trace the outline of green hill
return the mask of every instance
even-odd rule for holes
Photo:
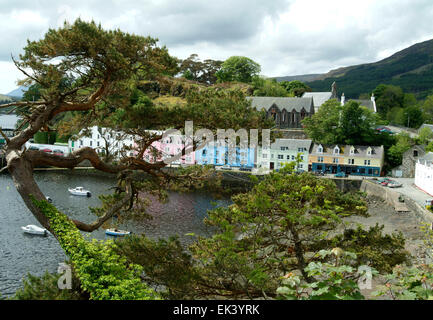
[[[416,44],[395,54],[390,57],[375,63],[365,64],[337,69],[323,75],[319,76],[319,80],[312,81],[306,83],[315,91],[328,91],[334,81],[336,81],[339,94],[344,93],[347,98],[358,98],[361,93],[370,93],[374,90],[376,86],[382,83],[400,86],[405,92],[414,93],[418,99],[423,99],[428,95],[433,93],[433,40],[429,40],[421,43]]]

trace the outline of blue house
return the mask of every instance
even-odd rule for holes
[[[254,168],[255,162],[255,148],[244,148],[236,147],[235,151],[230,158],[228,146],[219,146],[212,144],[211,145],[207,145],[203,148],[195,151],[195,159],[197,164],[204,165],[211,165],[220,166],[227,165],[232,167],[245,168]]]

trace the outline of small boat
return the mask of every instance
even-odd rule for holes
[[[68,188],[68,191],[73,195],[81,196],[85,196],[89,197],[91,196],[91,192],[87,190],[86,190],[82,187],[78,187],[74,188]]]
[[[50,203],[52,203],[52,199],[48,196],[46,196],[46,200]]]
[[[30,234],[47,236],[48,234],[48,230],[37,226],[35,225],[28,225],[20,228],[24,231],[24,232]]]
[[[110,236],[119,237],[129,235],[132,233],[130,231],[120,230],[116,228],[109,228],[111,229],[106,229],[105,234]]]

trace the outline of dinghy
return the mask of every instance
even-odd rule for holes
[[[77,187],[75,188],[68,188],[68,190],[72,195],[83,196],[89,197],[91,196],[91,192],[88,190],[86,190],[82,187]]]
[[[24,231],[24,232],[30,234],[47,236],[48,234],[48,230],[45,229],[37,226],[35,225],[29,225],[20,228]]]
[[[129,231],[121,230],[114,228],[109,228],[111,229],[106,229],[105,234],[110,236],[119,237],[129,235],[132,233]]]

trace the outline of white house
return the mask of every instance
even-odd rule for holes
[[[276,141],[271,144],[270,148],[265,148],[259,147],[257,154],[257,167],[266,170],[278,170],[284,167],[285,164],[296,161],[296,158],[299,153],[301,161],[295,169],[301,171],[308,171],[308,156],[312,140],[300,139],[276,139]]]
[[[422,190],[427,193],[433,196],[433,152],[428,152],[424,157],[420,158],[416,164],[415,171],[415,185]]]
[[[90,147],[94,149],[100,153],[106,153],[107,148],[110,153],[118,156],[120,151],[127,147],[134,147],[134,140],[132,136],[107,128],[102,128],[95,126],[88,128],[89,134],[85,135],[85,128],[81,131],[78,137],[73,137],[68,141],[68,145],[71,153],[81,148],[86,147]],[[130,151],[130,155],[133,155],[132,151]]]

